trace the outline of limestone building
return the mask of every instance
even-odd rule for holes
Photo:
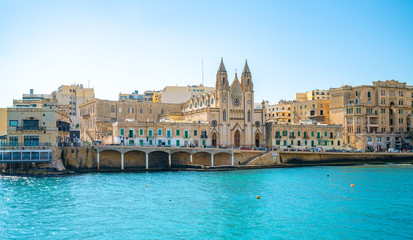
[[[293,101],[288,101],[282,100],[277,103],[279,104],[270,105],[266,106],[265,109],[265,116],[266,122],[272,122],[276,123],[281,124],[291,123],[291,107],[293,103]]]
[[[113,123],[118,122],[158,122],[162,114],[175,113],[181,113],[181,104],[167,104],[148,102],[126,101],[113,101],[107,100],[95,99],[79,106],[80,110],[80,136],[83,141],[100,141],[108,144],[113,142]]]
[[[71,123],[71,130],[75,130],[79,131],[79,119],[80,113],[79,106],[84,103],[85,103],[94,99],[94,88],[84,88],[82,84],[73,84],[71,85],[63,85],[59,87],[57,91],[55,91],[51,94],[53,98],[57,100],[58,106],[62,111],[67,113],[70,117]]]
[[[41,107],[12,107],[7,109],[7,140],[9,146],[56,146],[56,145],[69,142],[69,116],[58,109],[56,100],[44,99]]]
[[[7,108],[0,108],[0,146],[5,146],[7,142]]]
[[[371,85],[354,86],[343,86],[339,88],[330,89],[330,119],[332,124],[342,124],[344,129],[344,142],[352,147],[362,149],[366,148],[375,149],[400,148],[410,144],[408,137],[412,130],[413,86],[409,86],[404,83],[393,80],[387,80],[385,81],[376,81]]]
[[[205,123],[172,122],[117,122],[113,124],[114,145],[115,144],[147,146],[182,147],[188,146],[201,147],[211,144],[208,136],[209,124]]]
[[[161,96],[161,102],[164,103],[183,103],[196,96],[213,91],[215,91],[215,87],[206,87],[202,84],[198,85],[178,86],[167,86],[160,92]]]
[[[324,100],[329,99],[329,97],[330,95],[328,90],[313,90],[303,93],[297,93],[295,94],[295,98],[294,100],[298,102],[304,101],[317,100]]]
[[[306,122],[310,122],[328,124],[330,123],[329,116],[329,99],[316,99],[318,100],[299,101],[295,101],[291,104],[292,106],[292,121],[295,123]]]
[[[267,147],[274,147],[285,150],[286,149],[295,149],[304,150],[314,148],[322,148],[323,150],[343,148],[342,127],[341,125],[312,124],[292,124],[284,125],[286,124],[266,123],[267,133]]]
[[[253,146],[263,146],[265,137],[264,126],[264,116],[263,109],[254,109],[254,91],[252,77],[247,61],[245,63],[240,82],[236,73],[234,79],[230,85],[228,79],[228,75],[222,59],[217,72],[215,91],[196,96],[191,98],[184,104],[183,115],[188,121],[204,123],[208,123],[210,127],[208,133],[211,137],[211,145],[214,146],[222,145],[239,147],[244,146],[252,147]]]

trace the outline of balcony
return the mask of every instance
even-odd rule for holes
[[[206,134],[201,134],[200,138],[201,136],[201,139],[205,139],[208,138]]]
[[[46,127],[40,126],[16,126],[16,131],[45,131],[46,129]]]

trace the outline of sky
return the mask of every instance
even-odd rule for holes
[[[413,86],[413,1],[348,0],[342,1],[295,0],[251,1],[161,1],[157,0],[137,1],[86,1],[44,1],[0,0],[0,107],[12,106],[13,99],[21,99],[22,95],[32,89],[37,93],[50,93],[62,85],[74,83],[94,87],[96,98],[116,100],[120,92],[125,93],[148,90],[162,90],[164,86],[185,85],[196,85],[202,83],[202,58],[205,86],[215,86],[216,74],[222,56],[231,81],[236,72],[241,73],[247,58],[254,84],[255,102],[265,100],[275,103],[282,99],[293,100],[295,93],[346,85],[371,85],[373,81],[395,79]]]

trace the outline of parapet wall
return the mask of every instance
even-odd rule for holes
[[[332,165],[347,164],[345,165],[354,164],[361,164],[368,163],[372,164],[389,163],[413,163],[413,153],[347,153],[325,152],[320,153],[314,152],[280,152],[279,157],[279,162],[284,164],[293,165]]]

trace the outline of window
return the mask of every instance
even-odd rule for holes
[[[283,136],[287,136],[287,131],[283,131]]]
[[[9,126],[13,127],[17,127],[18,125],[18,120],[10,120],[9,122]]]
[[[140,108],[140,113],[143,113],[143,108]]]
[[[358,96],[358,91],[355,91],[355,96]]]
[[[144,135],[144,129],[139,129],[139,135],[142,136]]]
[[[128,113],[133,113],[133,108],[128,108]]]
[[[250,110],[248,110],[247,117],[248,122],[252,121],[251,120],[251,114]]]
[[[153,137],[153,130],[151,129],[149,129],[148,132],[149,137]]]
[[[223,121],[226,121],[226,110],[224,110],[223,113]]]
[[[321,138],[321,136],[320,132],[317,132],[317,138]]]
[[[152,146],[153,144],[153,140],[149,140],[149,145]]]
[[[180,144],[180,140],[176,140],[176,146],[178,146],[179,148]]]
[[[399,114],[403,114],[403,109],[399,109]]]
[[[383,113],[385,113],[385,109],[383,107],[381,110],[381,113],[385,114]]]
[[[115,106],[113,105],[111,105],[111,113],[114,113],[115,111]]]
[[[326,137],[327,137],[328,134],[326,130],[324,133],[325,138]]]
[[[134,137],[134,131],[135,130],[131,129],[129,131],[129,137]]]
[[[311,132],[311,137],[314,137],[314,131]]]
[[[158,129],[158,134],[156,135],[161,136],[162,136],[162,129]]]
[[[124,136],[124,129],[120,129],[120,135],[123,136]]]
[[[180,136],[180,130],[178,128],[176,131],[176,136]]]
[[[39,146],[39,136],[24,136],[24,146]]]
[[[167,138],[171,138],[171,131],[169,128],[167,131]],[[170,145],[170,144],[169,143],[169,145]]]
[[[10,136],[9,138],[9,142],[10,146],[18,146],[18,137],[16,136]]]
[[[197,136],[197,130],[194,130],[194,136]]]
[[[184,138],[189,138],[189,132],[190,131],[186,130],[184,132]]]
[[[371,93],[369,91],[367,94],[368,99],[369,98],[371,97]]]
[[[298,137],[300,137],[300,131],[298,131],[297,134]]]
[[[288,145],[287,144],[286,140],[284,140],[283,143],[284,146]]]
[[[385,99],[381,99],[381,104],[385,104]]]
[[[122,109],[123,108],[119,107],[119,113],[122,113]]]
[[[403,106],[401,105],[403,105],[403,101],[401,100],[399,100],[399,105]]]

